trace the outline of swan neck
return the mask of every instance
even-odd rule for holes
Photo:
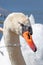
[[[7,49],[10,61],[11,61],[11,65],[26,65],[21,52],[20,46],[14,47],[15,46],[11,47],[7,47]],[[18,35],[13,32],[6,32],[5,35],[5,45],[8,45],[9,43],[13,45],[13,44],[17,43],[15,44],[20,44],[19,41],[19,35]]]

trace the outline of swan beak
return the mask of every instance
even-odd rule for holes
[[[23,32],[23,36],[26,41],[32,50],[35,52],[37,51],[37,49],[32,39],[32,35],[29,35],[31,34],[27,31],[25,32]]]

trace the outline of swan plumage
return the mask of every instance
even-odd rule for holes
[[[3,30],[3,36],[2,41],[4,37],[4,42],[7,50],[8,52],[9,57],[8,55],[9,59],[10,57],[11,65],[26,65],[21,52],[20,45],[20,44],[17,43],[19,43],[19,35],[22,35],[22,29],[21,31],[22,28],[20,24],[19,23],[19,22],[23,24],[28,25],[30,26],[30,22],[27,16],[22,13],[12,13],[8,15],[4,22],[4,23],[3,27],[4,25]],[[16,44],[17,45],[18,44],[19,46],[15,47],[16,46],[12,47],[8,47],[10,44],[12,46],[13,45]],[[20,60],[19,61],[19,59],[20,59]]]
[[[23,41],[21,42],[21,49],[24,59],[26,63],[26,65],[39,65],[37,60],[37,54],[40,53],[40,50],[35,53],[30,48],[30,47],[28,47],[28,45],[26,44],[26,42],[24,42],[24,38],[22,38]],[[14,16],[12,17],[13,14],[15,14],[15,13],[8,15],[8,17],[6,18],[6,20],[5,20],[4,25],[5,27],[4,27],[4,36],[5,36],[5,34],[6,34],[6,36],[8,36],[10,38],[9,34],[7,34],[8,32],[11,29],[11,31],[10,32],[13,31],[12,34],[13,32],[16,32],[15,35],[16,36],[16,34],[19,34],[18,32],[18,29],[21,30],[21,27],[19,28],[19,27],[15,28],[16,26],[14,28],[12,28],[13,26],[10,24],[10,21],[12,21],[12,19],[14,20],[13,18]],[[39,29],[39,31],[38,30],[37,28],[39,25],[36,25],[36,24],[33,25],[33,39],[36,40],[35,42],[37,43],[36,45],[38,46],[37,44],[39,44],[36,42],[39,37],[38,35],[38,38],[36,37],[34,38],[34,35],[36,36],[37,35],[37,30],[39,32],[40,35],[40,31],[42,29],[41,26],[40,27],[41,29]],[[9,41],[10,39],[7,39],[6,41],[4,41],[4,38],[6,39],[6,37],[2,37],[1,43],[5,44],[3,42]],[[25,23],[24,24],[28,25],[29,21],[27,20],[28,18],[25,16],[24,17],[26,17],[27,22]],[[8,54],[8,57],[9,57],[9,54],[7,53],[7,54],[5,54],[7,56],[7,54]],[[21,19],[18,20],[22,23],[22,21],[20,21]],[[19,24],[16,23],[14,23],[17,24],[17,26],[19,25],[20,26]],[[8,22],[9,21],[9,24],[8,23],[6,23],[6,21]],[[5,31],[6,28],[7,26],[7,30]],[[22,31],[20,31],[20,35]],[[15,29],[17,29],[16,31]],[[41,49],[40,46],[39,47]],[[14,61],[13,64],[14,64]],[[24,20],[24,19],[22,18]],[[18,37],[18,35],[17,36]],[[17,42],[15,41],[15,42]],[[6,44],[8,44],[6,43]],[[37,52],[39,52],[37,53]],[[21,13],[20,13],[21,14]],[[11,16],[11,17],[10,17]],[[18,18],[18,17],[17,17]],[[13,22],[12,22],[13,23]],[[7,24],[8,24],[8,25]],[[35,27],[36,26],[36,27]],[[9,27],[9,28],[8,27]],[[15,28],[15,29],[14,29]],[[36,29],[35,29],[36,28]],[[8,31],[7,30],[8,30]],[[35,30],[35,31],[34,31]],[[6,32],[7,31],[7,32]],[[6,33],[5,32],[6,32]],[[11,34],[11,33],[10,33]],[[35,34],[36,34],[36,35]],[[13,40],[12,40],[13,41]],[[18,42],[19,43],[19,42]],[[8,58],[9,59],[9,58]],[[10,62],[10,61],[9,61]],[[41,64],[40,65],[41,65]]]

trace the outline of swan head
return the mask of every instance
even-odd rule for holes
[[[22,27],[22,35],[30,47],[35,53],[37,50],[37,49],[33,41],[32,36],[33,33],[32,28],[31,26],[28,26],[20,23],[20,24]]]
[[[30,47],[35,53],[37,49],[32,39],[32,28],[28,17],[22,13],[13,13],[9,15],[6,19],[4,23],[4,28],[6,28],[15,33],[18,35],[22,35]],[[6,21],[7,21],[7,22],[6,23]]]

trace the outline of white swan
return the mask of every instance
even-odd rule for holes
[[[20,36],[20,41],[21,41],[21,49],[24,59],[26,63],[26,65],[43,65],[43,41],[42,40],[43,40],[43,24],[35,24],[35,23],[33,23],[32,28],[33,28],[33,38],[35,43],[37,47],[37,52],[35,53],[33,53],[29,46],[26,44],[26,42],[25,42],[24,38],[21,38],[21,36]],[[4,53],[5,55],[4,57],[0,54],[0,56],[2,60],[0,60],[0,61],[2,61],[0,62],[1,64],[0,65],[3,65],[4,64],[4,65],[10,65],[10,62],[9,60],[6,52]],[[4,39],[3,39],[3,36],[1,40],[1,43],[3,43],[4,44]],[[1,62],[3,62],[2,64]],[[3,49],[0,49],[3,50]],[[4,50],[4,51],[6,51]],[[3,61],[3,60],[5,60]],[[7,57],[7,58],[6,58]],[[4,58],[4,59],[3,59]]]
[[[27,41],[32,50],[35,52],[36,51],[36,46],[34,44],[32,40],[32,37],[31,37],[30,31],[28,31],[27,27],[26,29],[24,27],[22,28],[22,26],[25,26],[26,25],[28,27],[31,26],[29,20],[23,13],[12,13],[12,14],[8,15],[8,17],[6,18],[6,20],[4,21],[3,36],[4,38],[5,45],[4,48],[5,48],[6,45],[6,48],[7,48],[5,51],[7,50],[8,52],[7,52],[8,56],[7,57],[11,59],[8,59],[9,60],[10,65],[26,65],[21,52],[21,53],[20,44],[19,44],[19,35],[23,35],[23,37],[25,37],[25,40],[27,40],[27,38],[28,38],[29,41]],[[27,38],[25,37],[25,34],[26,34]],[[26,33],[25,31],[27,31]],[[32,44],[32,46],[30,44]],[[12,62],[10,63],[10,61]],[[22,31],[23,28],[23,31]],[[27,29],[27,30],[26,29]],[[25,32],[25,33],[24,32]],[[29,37],[29,38],[28,37]],[[3,39],[3,38],[2,38]],[[30,43],[30,44],[29,44]]]

